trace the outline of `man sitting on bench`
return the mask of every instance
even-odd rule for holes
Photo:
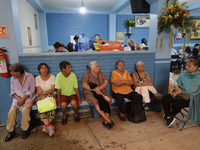
[[[63,125],[67,124],[67,118],[66,113],[67,105],[70,103],[74,111],[74,115],[75,121],[76,123],[80,121],[80,118],[78,114],[78,107],[82,102],[80,98],[80,93],[78,87],[78,83],[76,75],[72,72],[71,73],[71,68],[70,63],[66,61],[63,61],[59,64],[61,72],[57,74],[56,79],[55,87],[57,90],[57,94],[58,104],[60,107],[63,114],[62,120],[61,124]]]

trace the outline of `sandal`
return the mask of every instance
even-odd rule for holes
[[[102,125],[108,129],[112,128],[107,124],[109,123],[106,124],[104,120],[102,123]]]
[[[67,123],[67,118],[64,119],[63,118],[61,124],[64,125],[68,124]]]
[[[76,123],[80,122],[80,117],[79,116],[75,117],[74,115],[74,122]]]

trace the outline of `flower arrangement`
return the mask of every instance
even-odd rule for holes
[[[127,28],[130,27],[135,27],[135,22],[133,18],[132,18],[125,20],[125,24]]]
[[[195,17],[188,17],[190,14],[190,12],[185,5],[187,2],[184,3],[180,5],[178,1],[177,3],[177,0],[174,0],[172,4],[171,5],[168,1],[170,0],[167,0],[168,7],[161,8],[164,10],[162,14],[158,18],[158,34],[161,34],[160,43],[160,48],[161,50],[163,38],[162,40],[162,34],[166,29],[170,27],[171,29],[170,35],[170,39],[169,48],[171,48],[173,44],[173,37],[174,35],[173,30],[175,29],[179,31],[182,30],[182,36],[185,32],[190,34],[191,32],[193,22],[193,18]],[[185,41],[187,36],[183,36],[185,37],[184,44],[185,46]],[[156,42],[158,41],[158,37],[157,36]],[[189,44],[189,39],[188,42]],[[157,48],[157,43],[156,46]]]
[[[135,50],[142,50],[141,46],[137,43],[135,47]]]

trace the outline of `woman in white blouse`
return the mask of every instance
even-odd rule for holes
[[[40,75],[35,78],[36,82],[37,93],[36,102],[45,98],[48,96],[48,97],[52,97],[56,96],[55,89],[55,76],[48,73],[48,69],[49,69],[48,65],[44,63],[40,63],[38,66],[38,70],[40,74]],[[44,125],[43,130],[41,131],[48,133],[50,137],[51,136],[55,133],[54,128],[51,123],[53,118],[54,118],[55,114],[55,110],[52,110],[44,113],[40,113],[41,121],[43,121]]]

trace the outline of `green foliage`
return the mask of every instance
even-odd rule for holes
[[[126,20],[125,19],[125,23],[126,27],[135,27],[135,22],[133,18],[131,18]]]

